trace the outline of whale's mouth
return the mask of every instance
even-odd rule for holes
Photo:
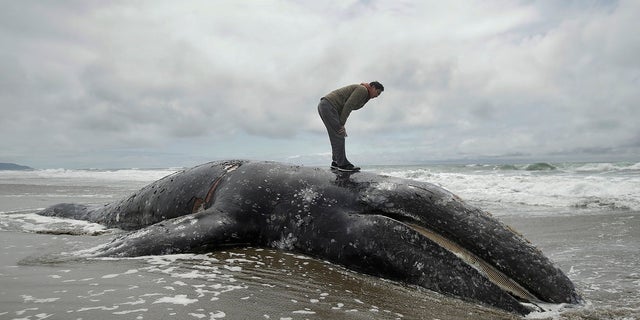
[[[493,283],[508,293],[521,302],[526,303],[530,303],[537,306],[539,304],[544,302],[528,290],[492,265],[471,252],[453,241],[429,229],[412,223],[400,222],[424,236],[455,255],[469,265],[477,270]]]

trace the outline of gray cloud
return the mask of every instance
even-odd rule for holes
[[[39,166],[112,166],[181,165],[198,159],[242,157],[279,160],[326,161],[329,146],[315,107],[320,96],[342,85],[379,79],[388,90],[349,119],[348,151],[358,162],[415,161],[504,155],[537,157],[586,154],[638,159],[638,142],[640,51],[639,23],[640,4],[634,1],[542,2],[498,1],[444,3],[439,1],[351,2],[313,2],[273,1],[256,3],[187,1],[182,3],[85,1],[57,3],[27,1],[11,3],[0,14],[0,160]]]

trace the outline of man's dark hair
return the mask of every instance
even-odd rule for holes
[[[384,91],[384,86],[380,83],[377,81],[373,81],[375,82],[371,82],[368,84],[376,89],[382,91],[380,92]]]

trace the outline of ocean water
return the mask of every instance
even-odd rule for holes
[[[39,216],[33,212],[59,202],[107,203],[125,196],[179,168],[156,169],[0,171],[0,319],[423,319],[519,319],[517,316],[438,294],[427,290],[357,273],[327,262],[296,254],[267,248],[237,248],[203,254],[189,254],[118,259],[73,259],[66,254],[108,242],[122,231],[87,222]],[[548,305],[547,311],[529,314],[527,319],[640,319],[640,163],[534,163],[530,164],[484,164],[363,167],[366,171],[429,182],[442,186],[515,228],[554,261],[573,280],[586,302],[581,306]]]

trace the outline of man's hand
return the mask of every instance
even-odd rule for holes
[[[340,135],[344,136],[342,137],[346,137],[348,136],[346,132],[346,130],[344,126],[342,126],[338,131],[337,133]]]

